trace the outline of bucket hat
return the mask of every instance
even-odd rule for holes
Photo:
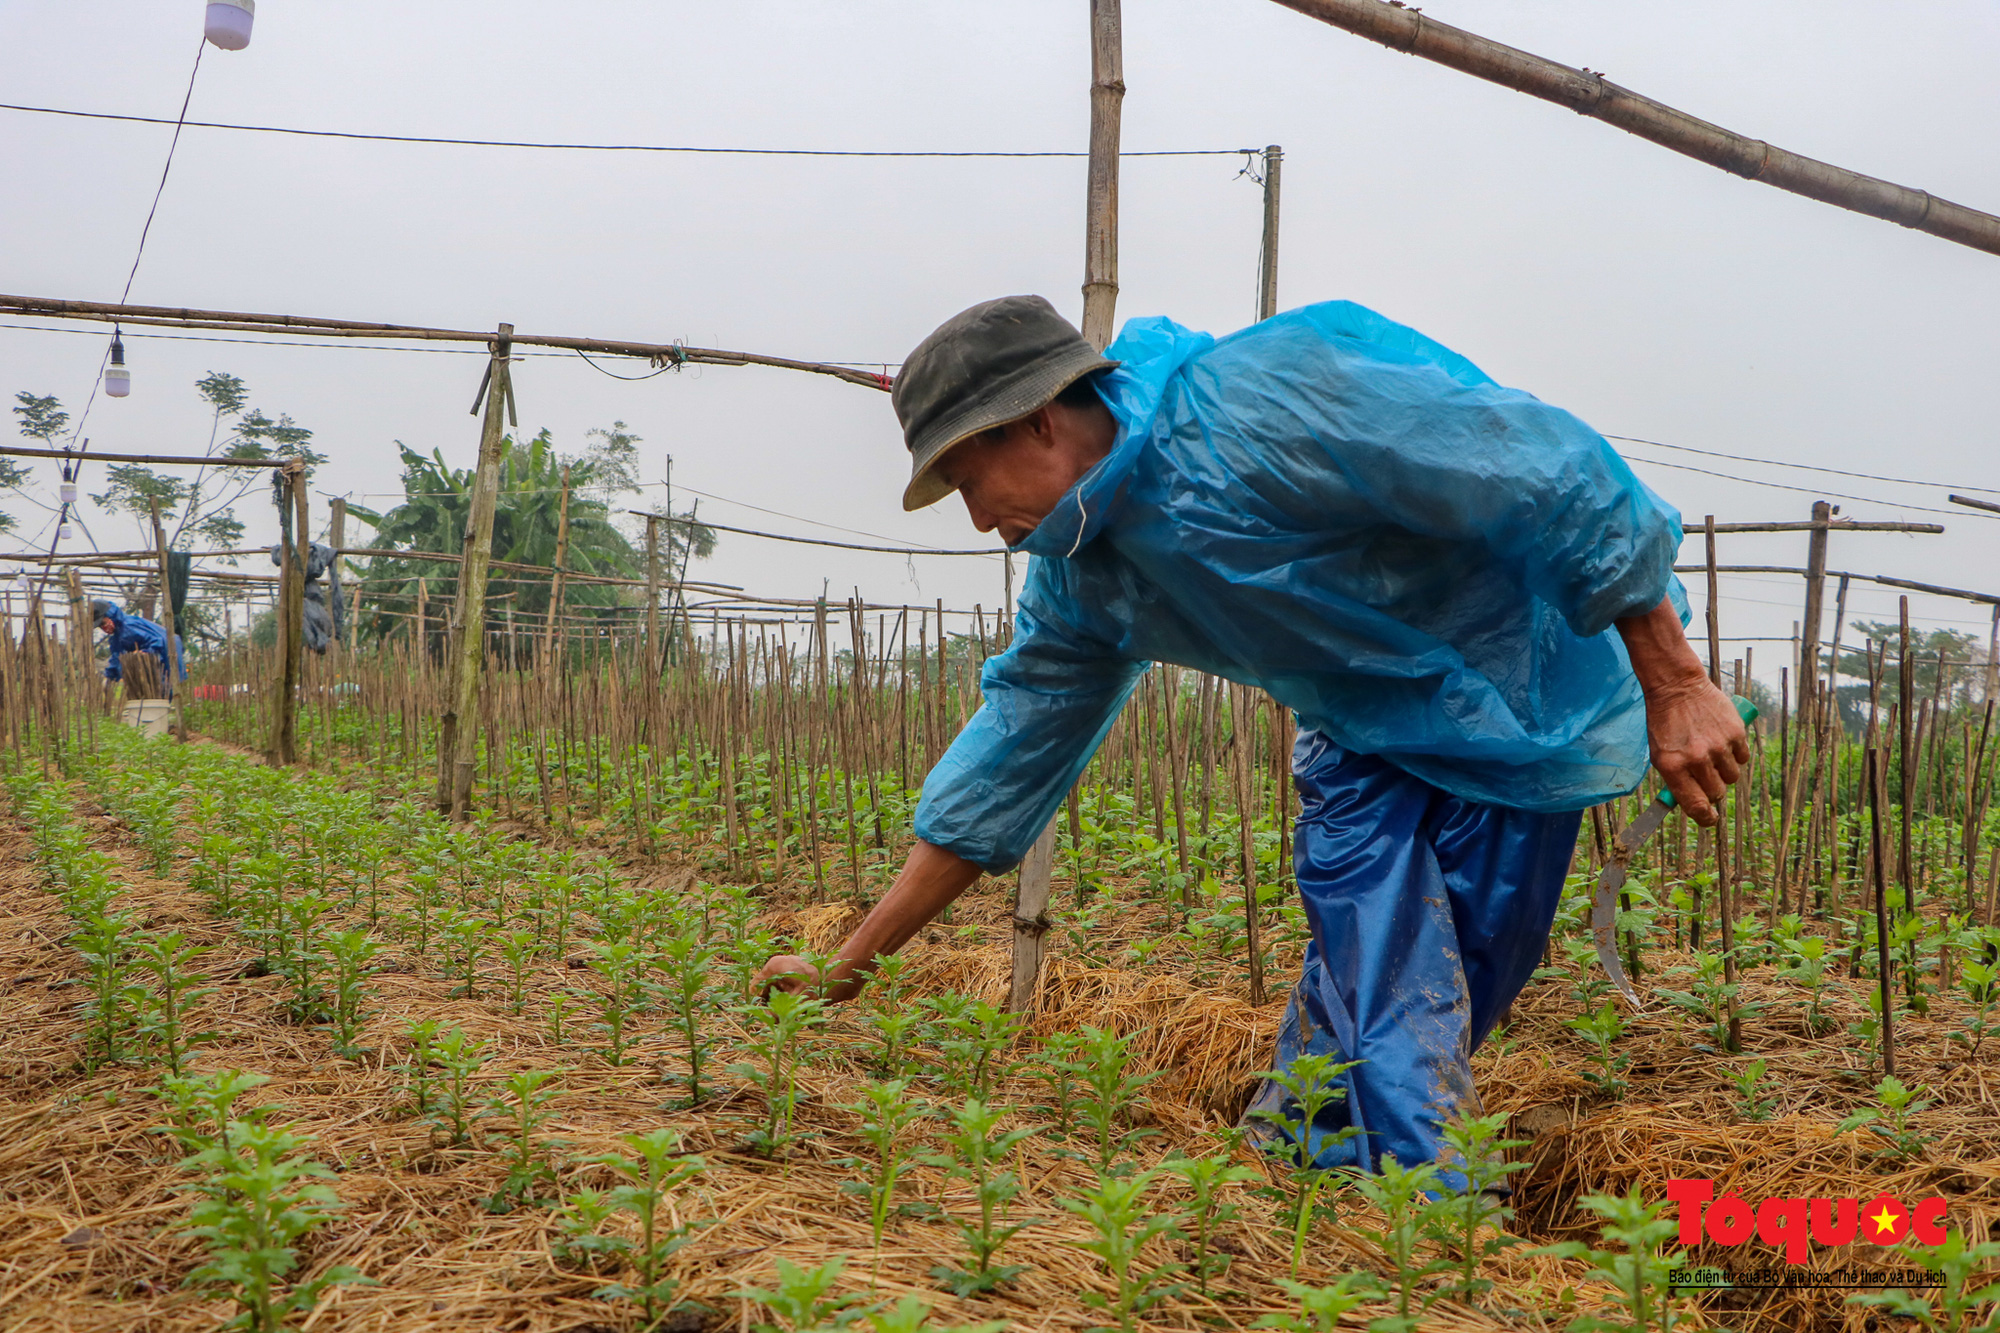
[[[980,432],[1018,420],[1047,405],[1079,378],[1120,364],[1101,355],[1044,297],[1018,294],[985,302],[954,315],[924,339],[905,361],[892,389],[892,401],[912,457],[912,474],[902,499],[905,511],[923,508],[945,497],[955,489],[936,474],[936,464],[950,449]]]

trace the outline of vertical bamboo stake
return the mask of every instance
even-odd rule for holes
[[[280,665],[276,675],[269,763],[286,767],[297,762],[296,721],[295,712],[302,665],[302,614],[305,565],[301,552],[310,535],[304,529],[306,505],[302,462],[294,461],[281,470],[281,504],[293,506],[295,514],[295,544],[282,546],[277,624],[277,651]]]
[[[1730,793],[1726,790],[1716,809],[1717,821],[1712,833],[1717,871],[1716,884],[1726,985],[1732,988],[1727,1002],[1728,1022],[1728,1047],[1732,1052],[1740,1049],[1740,1018],[1733,988],[1737,983],[1737,970],[1734,952],[1734,906],[1731,880],[1729,802]],[[1719,599],[1715,522],[1713,514],[1704,517],[1707,593],[1707,625],[1709,644],[1711,680],[1718,688],[1722,687],[1719,622]]]
[[[562,599],[565,560],[567,555],[568,531],[568,512],[570,496],[570,467],[565,463],[562,474],[557,536],[548,609],[544,635],[541,667],[545,676],[555,671],[558,665],[556,632]]]
[[[1232,748],[1234,764],[1246,936],[1250,981],[1250,1003],[1261,1007],[1266,1000],[1262,961],[1254,835],[1255,804],[1252,797],[1252,772],[1256,730],[1253,721],[1255,691],[1250,686],[1230,685]]]
[[[1899,757],[1900,829],[1898,876],[1903,892],[1906,912],[1916,913],[1915,886],[1912,876],[1912,806],[1914,791],[1914,759],[1912,748],[1914,670],[1911,651],[1908,596],[1899,596],[1899,619],[1900,623],[1898,700],[1899,712],[1897,739]]]
[[[1089,161],[1087,183],[1086,249],[1082,334],[1100,350],[1112,340],[1118,285],[1118,196],[1121,106],[1125,88],[1122,76],[1121,0],[1091,0],[1091,64]]]
[[[498,326],[488,366],[481,445],[459,578],[458,619],[454,637],[457,655],[440,749],[449,753],[440,794],[440,811],[461,822],[469,817],[478,729],[478,712],[485,645],[485,607],[504,434],[502,415],[512,402],[510,363],[512,324],[503,323]]]
[[[1881,815],[1881,803],[1886,784],[1886,775],[1880,762],[1880,752],[1871,745],[1866,757],[1865,776],[1869,788],[1871,856],[1877,938],[1878,988],[1881,1005],[1880,1036],[1884,1073],[1893,1077],[1895,1070],[1893,999],[1886,905],[1886,879],[1883,866],[1884,848]]]
[[[161,523],[158,498],[149,498],[150,515],[161,588],[161,625],[166,641],[168,662],[164,673],[173,733],[184,744],[188,739],[177,670],[181,657],[176,636],[176,628],[169,574],[169,551]]]
[[[659,549],[659,518],[649,513],[646,517],[646,574],[645,651],[647,670],[641,681],[648,687],[658,682],[662,660],[659,641],[658,609],[660,574]]]

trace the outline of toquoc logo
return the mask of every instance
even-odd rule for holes
[[[1842,1246],[1857,1242],[1885,1246],[1895,1245],[1911,1234],[1925,1246],[1944,1243],[1947,1202],[1943,1197],[1926,1198],[1910,1208],[1885,1192],[1863,1203],[1854,1198],[1768,1198],[1754,1205],[1734,1193],[1715,1199],[1713,1180],[1673,1178],[1668,1183],[1665,1196],[1679,1207],[1679,1243],[1693,1247],[1705,1237],[1723,1246],[1740,1246],[1753,1236],[1782,1250],[1787,1264],[1806,1264],[1812,1244]]]

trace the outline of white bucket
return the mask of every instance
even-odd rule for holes
[[[139,727],[148,737],[162,737],[169,733],[171,722],[171,702],[166,700],[133,700],[122,703],[120,718],[125,724]]]

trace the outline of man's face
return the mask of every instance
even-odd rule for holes
[[[1043,520],[1088,467],[1069,439],[1071,414],[1055,406],[955,445],[936,466],[939,476],[958,490],[974,526],[981,532],[997,531],[1008,546],[1018,546]]]
[[[108,636],[115,635],[117,627],[115,622],[111,618],[107,617],[99,621],[99,627],[103,633]]]

